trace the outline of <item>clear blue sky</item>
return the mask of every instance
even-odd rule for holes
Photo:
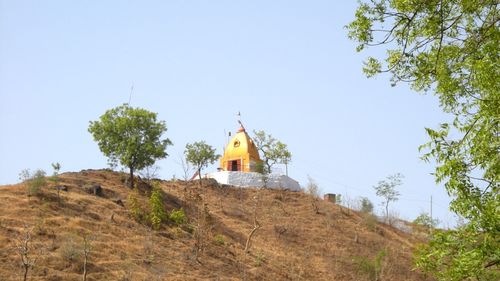
[[[289,167],[290,175],[305,186],[308,174],[317,181],[323,192],[338,193],[354,198],[361,195],[379,203],[372,186],[389,175],[399,171],[406,176],[400,189],[402,199],[393,206],[405,219],[414,219],[421,211],[428,211],[430,195],[434,197],[434,215],[453,226],[453,215],[447,210],[448,198],[443,188],[435,184],[432,176],[433,166],[422,162],[417,147],[427,141],[424,127],[432,127],[449,118],[442,113],[434,96],[414,93],[405,84],[392,88],[386,75],[368,79],[361,73],[362,61],[369,53],[355,53],[355,43],[348,41],[344,27],[353,18],[356,5],[354,1],[22,1],[0,1],[0,184],[16,183],[20,170],[41,168],[51,172],[51,162],[61,162],[63,172],[106,167],[106,160],[87,131],[88,122],[96,119],[108,109],[127,102],[132,84],[134,88],[131,104],[156,112],[168,125],[167,135],[175,145],[168,148],[169,158],[158,162],[162,178],[181,177],[182,170],[178,162],[186,143],[204,139],[221,153],[226,140],[225,132],[238,129],[236,113],[240,110],[247,129],[262,129],[288,144],[294,159]]]

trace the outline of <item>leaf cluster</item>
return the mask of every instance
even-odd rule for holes
[[[291,161],[292,157],[291,153],[288,149],[287,145],[278,140],[271,135],[262,130],[257,131],[253,130],[254,136],[253,140],[264,161],[265,165],[262,170],[262,172],[267,174],[271,172],[272,167],[276,164],[287,164]]]
[[[186,160],[197,168],[198,171],[201,171],[201,169],[206,168],[209,164],[213,164],[221,156],[216,153],[216,149],[209,145],[204,141],[198,141],[200,142],[195,142],[191,144],[190,143],[186,144],[185,153]]]
[[[167,213],[165,212],[161,190],[158,183],[154,184],[153,185],[153,189],[150,198],[149,202],[151,210],[149,216],[151,224],[153,228],[153,229],[158,230],[160,227],[162,222],[166,221],[167,217]]]
[[[157,159],[161,159],[167,157],[166,147],[172,144],[168,138],[162,138],[162,134],[166,132],[167,128],[164,121],[157,121],[157,114],[140,108],[134,108],[124,104],[105,112],[98,121],[91,121],[88,130],[93,136],[103,154],[108,157],[111,165],[117,165],[118,163],[124,166],[139,170],[154,164]]]
[[[441,124],[437,129],[426,128],[430,141],[419,148],[425,153],[422,158],[427,161],[433,161],[437,164],[435,172],[436,181],[444,184],[447,191],[453,199],[449,208],[467,221],[467,228],[459,228],[453,234],[462,249],[500,249],[500,240],[487,237],[500,237],[500,201],[499,194],[500,182],[500,52],[500,12],[498,0],[433,0],[429,1],[409,0],[371,0],[360,3],[353,21],[346,26],[349,31],[348,37],[359,43],[357,50],[360,51],[368,47],[383,46],[386,50],[386,56],[382,58],[369,57],[365,64],[364,71],[369,77],[384,72],[390,73],[392,85],[407,81],[415,91],[434,93],[438,98],[443,111],[453,116],[453,121]],[[497,269],[500,262],[500,251],[484,251],[472,257],[469,251],[455,251],[453,247],[440,247],[437,242],[426,248],[428,256],[442,255],[449,259],[424,259],[435,264],[430,268],[441,268],[441,272],[450,272],[452,280],[472,278],[481,279]],[[436,272],[443,280],[447,277]],[[443,236],[435,236],[441,242]],[[467,229],[468,233],[458,233]],[[477,244],[485,245],[478,248]]]
[[[398,173],[393,175],[388,176],[386,180],[379,181],[377,185],[374,188],[376,192],[376,195],[384,198],[385,202],[396,201],[398,200],[400,195],[399,191],[396,190],[396,187],[402,185],[402,180],[403,176]]]

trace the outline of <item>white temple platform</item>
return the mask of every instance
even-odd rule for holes
[[[211,173],[205,175],[205,177],[215,179],[218,183],[223,184],[231,185],[241,187],[264,187],[263,175],[259,173],[253,172],[224,171],[223,171]],[[267,176],[267,181],[265,185],[266,188],[279,189],[283,189],[293,191],[301,191],[300,183],[289,177],[284,175],[271,174]]]

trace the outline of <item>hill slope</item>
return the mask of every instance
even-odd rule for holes
[[[19,244],[27,231],[32,229],[29,245],[29,257],[36,257],[35,265],[29,272],[29,280],[82,280],[83,264],[83,237],[88,237],[91,245],[87,268],[89,280],[377,280],[428,280],[425,276],[412,270],[411,252],[418,239],[391,227],[376,222],[358,213],[324,201],[316,201],[304,193],[261,189],[243,189],[218,185],[212,181],[206,181],[201,189],[196,182],[161,182],[166,210],[184,208],[190,223],[177,227],[172,223],[163,225],[157,232],[133,219],[126,200],[131,190],[122,183],[127,175],[104,170],[87,170],[77,173],[62,173],[60,184],[67,187],[69,191],[61,191],[61,203],[53,186],[45,188],[41,196],[28,198],[24,184],[0,186],[0,280],[21,280],[23,271],[20,265]],[[137,202],[147,211],[147,200],[151,188],[141,183]],[[100,196],[87,193],[85,189],[94,183],[104,188]],[[253,234],[247,254],[244,250],[249,234],[255,226],[255,218],[260,226]],[[314,210],[313,203],[317,206],[319,213]]]

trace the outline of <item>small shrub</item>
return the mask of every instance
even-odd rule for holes
[[[127,202],[127,206],[132,216],[137,222],[142,223],[143,221],[144,216],[144,212],[139,201],[139,192],[136,186],[129,194],[128,197]]]
[[[172,221],[175,225],[180,226],[187,223],[187,218],[183,209],[175,210],[175,209],[171,211],[168,216],[169,220]]]
[[[393,226],[397,225],[401,220],[400,217],[399,212],[395,211],[390,211],[388,215],[387,217],[386,215],[385,221],[388,225]]]
[[[374,260],[371,260],[365,257],[355,257],[354,260],[357,266],[357,272],[360,273],[365,274],[369,279],[370,280],[376,281],[380,280],[380,276],[382,269],[382,263],[383,259],[386,255],[386,251],[385,250],[381,250],[377,255]]]
[[[255,258],[255,265],[256,267],[260,267],[267,259],[263,252],[258,252]]]
[[[315,198],[319,198],[321,193],[319,185],[316,182],[312,177],[308,176],[308,182],[306,187],[305,192]]]
[[[143,245],[143,252],[144,258],[143,260],[146,264],[150,264],[154,262],[156,256],[155,253],[155,245],[154,236],[150,233],[148,233],[148,234],[145,238]]]
[[[43,170],[39,169],[37,170],[33,173],[31,173],[29,169],[24,169],[19,175],[19,179],[25,183],[27,188],[28,194],[28,196],[36,196],[41,194],[42,188],[46,186],[47,182],[45,178],[46,174]]]
[[[432,219],[429,214],[425,213],[421,213],[413,222],[415,224],[423,226],[429,228],[434,228],[439,224],[439,220],[437,219]]]
[[[63,242],[60,248],[59,247],[59,252],[62,259],[72,264],[80,261],[82,257],[82,251],[80,246],[78,242],[78,237],[75,235],[68,235]]]
[[[378,221],[376,216],[370,213],[364,213],[362,217],[363,219],[362,221],[365,226],[370,230],[372,230],[372,231],[376,229],[377,223]]]
[[[164,209],[163,199],[159,185],[156,181],[153,184],[153,190],[151,194],[149,203],[150,203],[151,212],[149,218],[150,216],[150,221],[153,229],[158,230],[160,227],[162,222],[166,220],[167,216],[167,215]]]
[[[191,224],[185,224],[181,226],[181,230],[182,229],[190,234],[194,234],[196,227],[195,225]]]
[[[364,213],[372,213],[374,208],[373,204],[369,199],[365,197],[361,197],[360,201],[360,205],[361,205],[360,211]]]
[[[225,244],[225,240],[223,235],[219,234],[218,234],[214,236],[214,240],[217,244],[222,246],[223,245]]]

